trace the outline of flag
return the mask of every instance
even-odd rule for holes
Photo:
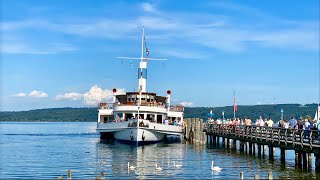
[[[150,49],[146,48],[146,58],[150,57],[149,56],[149,50]]]
[[[149,49],[147,48],[147,44],[145,39],[145,35],[144,38],[144,45],[146,49],[145,48],[146,52],[146,58],[150,57],[149,56]]]

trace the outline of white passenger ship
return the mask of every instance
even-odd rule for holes
[[[102,139],[114,139],[124,143],[135,144],[144,144],[155,143],[163,140],[168,135],[181,135],[183,127],[183,118],[184,106],[170,106],[170,98],[171,92],[169,89],[166,96],[160,96],[155,93],[149,92],[146,91],[147,72],[147,65],[149,60],[167,60],[165,59],[148,58],[148,50],[145,46],[144,31],[143,27],[142,36],[142,43],[141,58],[117,57],[124,59],[136,59],[140,60],[138,72],[138,92],[128,92],[125,94],[117,95],[117,90],[113,89],[114,98],[112,103],[99,103],[97,130],[100,134]],[[144,49],[146,53],[146,57],[144,57]]]

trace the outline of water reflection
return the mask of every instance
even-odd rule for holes
[[[117,176],[135,176],[144,179],[154,175],[159,176],[175,176],[183,173],[183,167],[187,165],[182,163],[185,155],[186,148],[189,147],[183,145],[179,142],[170,143],[170,142],[154,144],[150,145],[142,146],[133,146],[122,144],[115,142],[98,141],[97,144],[97,171],[101,171],[108,172],[105,174],[113,174]],[[179,168],[173,166],[173,161],[183,165],[183,166]],[[128,170],[128,161],[131,165],[137,167],[133,170]],[[155,164],[158,164],[163,170],[156,170]],[[201,149],[196,149],[197,152]]]

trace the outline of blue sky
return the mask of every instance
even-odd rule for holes
[[[164,96],[169,88],[172,92],[172,103],[190,106],[202,106],[211,107],[233,105],[233,91],[235,90],[239,105],[248,105],[282,103],[314,103],[319,101],[319,1],[277,0],[259,1],[255,0],[237,1],[123,1],[70,1],[42,0],[25,1],[5,0],[1,2],[1,110],[24,110],[55,107],[87,107],[96,106],[99,101],[111,101],[111,88],[117,88],[120,92],[135,91],[138,85],[137,75],[138,61],[122,61],[115,58],[121,56],[140,57],[141,27],[145,26],[147,45],[150,51],[150,57],[159,58],[168,58],[166,62],[151,61],[148,65],[148,75],[147,90]]]

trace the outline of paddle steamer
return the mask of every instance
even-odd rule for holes
[[[160,96],[155,93],[146,91],[147,77],[147,65],[150,60],[167,60],[165,59],[149,58],[149,51],[145,46],[144,27],[142,30],[142,43],[141,58],[117,57],[123,59],[131,59],[140,60],[138,71],[138,92],[127,92],[124,94],[117,94],[117,90],[113,89],[113,103],[99,103],[98,115],[97,130],[100,134],[102,139],[114,139],[124,143],[137,144],[137,145],[142,144],[156,143],[162,141],[168,135],[181,135],[183,128],[183,124],[184,107],[180,105],[175,106],[171,106],[170,102],[171,96],[171,90],[167,91],[166,96]]]

